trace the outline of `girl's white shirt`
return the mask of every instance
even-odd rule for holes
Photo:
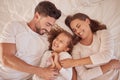
[[[59,72],[61,73],[58,75],[56,79],[53,80],[71,80],[72,78],[72,68],[61,68]],[[42,57],[41,64],[40,62],[40,67],[47,67],[51,65],[51,59],[50,59],[52,55],[51,51],[46,51]],[[72,58],[70,54],[67,52],[63,52],[59,53],[59,59],[61,60],[69,58]],[[33,78],[33,80],[45,80],[41,78],[36,75],[34,75]]]

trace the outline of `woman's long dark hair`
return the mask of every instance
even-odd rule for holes
[[[93,19],[90,19],[89,16],[85,15],[87,14],[79,13],[77,13],[72,16],[67,16],[65,20],[65,24],[72,30],[70,26],[70,24],[73,20],[77,19],[85,21],[87,19],[91,20],[90,21],[90,28],[92,32],[93,33],[94,33],[99,30],[107,29],[106,25],[102,24],[99,22]],[[81,40],[81,38],[74,34],[75,36],[74,40],[74,44],[75,44]]]

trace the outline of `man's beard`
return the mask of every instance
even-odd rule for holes
[[[43,29],[45,32],[41,33],[42,29],[40,27],[39,29],[36,25],[35,27],[36,29],[36,33],[41,34],[39,35],[44,35],[45,33],[48,34],[48,31],[45,29]]]

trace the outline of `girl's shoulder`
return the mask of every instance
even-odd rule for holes
[[[60,56],[60,60],[67,59],[68,58],[72,58],[70,54],[67,52],[62,52],[58,55]]]

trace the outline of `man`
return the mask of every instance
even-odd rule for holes
[[[48,49],[47,37],[44,35],[47,33],[49,33],[56,20],[61,16],[61,11],[56,8],[54,4],[48,1],[44,1],[42,2],[41,2],[36,6],[34,15],[33,19],[29,22],[28,23],[24,22],[15,22],[15,21],[8,24],[4,29],[1,36],[0,37],[0,80],[25,80],[29,78],[32,74],[35,74],[47,80],[54,78],[58,73],[53,69],[47,68],[42,68],[37,66],[41,58],[41,57],[45,51],[46,50]]]

